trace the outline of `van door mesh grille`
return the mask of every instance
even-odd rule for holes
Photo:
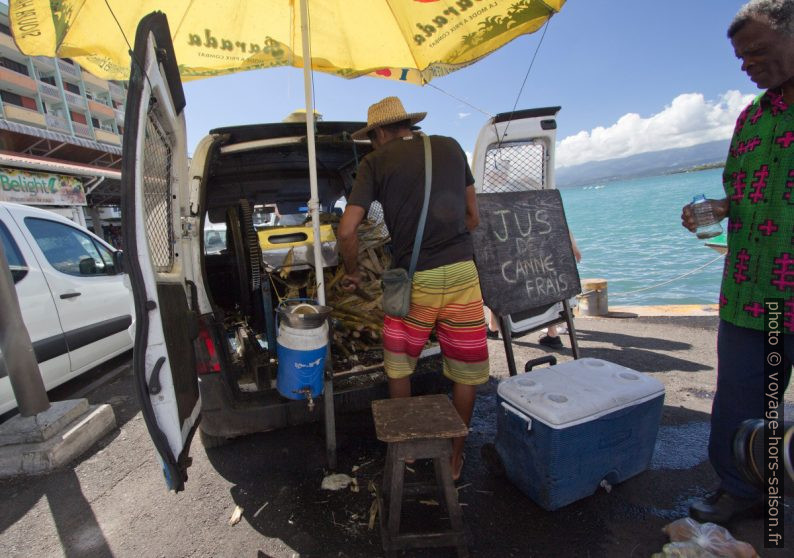
[[[367,219],[377,225],[377,233],[384,238],[389,236],[389,232],[384,220],[383,206],[377,201],[373,201],[370,205],[367,215]]]
[[[535,141],[531,142],[495,145],[489,148],[485,157],[482,192],[487,193],[514,192],[540,189],[544,188],[546,173],[546,151],[544,142]]]
[[[145,226],[152,263],[157,272],[166,273],[172,271],[174,264],[174,238],[172,203],[172,152],[167,136],[156,118],[156,114],[150,110],[148,114],[144,142],[143,181],[143,198]]]

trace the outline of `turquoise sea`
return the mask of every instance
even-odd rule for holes
[[[722,168],[703,171],[621,180],[560,189],[569,226],[578,242],[582,255],[579,271],[581,278],[604,278],[608,280],[609,305],[640,305],[717,303],[722,270],[723,258],[680,225],[681,208],[697,194],[703,193],[712,198],[724,197],[721,181]],[[676,279],[665,285],[635,293],[633,291],[672,280]],[[704,268],[683,278],[676,278],[706,264]]]

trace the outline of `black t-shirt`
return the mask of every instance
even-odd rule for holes
[[[409,138],[397,138],[369,154],[361,161],[348,203],[368,209],[372,201],[379,201],[383,207],[384,219],[392,239],[393,267],[409,268],[413,246],[424,199],[425,170],[423,140],[415,133]],[[431,136],[432,168],[432,185],[427,217],[416,270],[425,270],[473,258],[473,244],[465,223],[466,205],[464,188],[475,183],[464,152],[454,139],[442,136]]]

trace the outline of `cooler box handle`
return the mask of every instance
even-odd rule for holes
[[[527,361],[524,368],[524,371],[527,372],[531,371],[534,367],[543,364],[548,364],[551,366],[557,365],[557,358],[553,355],[546,355],[541,357],[540,357]]]
[[[527,422],[527,431],[531,431],[532,425],[532,420],[530,417],[504,402],[501,403],[501,404],[505,411],[514,415],[523,420]]]

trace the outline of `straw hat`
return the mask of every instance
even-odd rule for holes
[[[366,139],[368,132],[374,128],[406,120],[410,120],[412,126],[425,118],[427,112],[413,113],[407,113],[398,97],[391,97],[387,97],[369,107],[368,111],[367,126],[351,134],[353,139]]]

